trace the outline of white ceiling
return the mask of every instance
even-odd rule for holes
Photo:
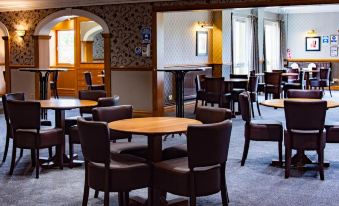
[[[98,5],[113,4],[132,3],[149,2],[153,2],[166,1],[164,0],[0,0],[0,12],[8,11],[23,10],[43,9],[48,8],[63,8],[67,7],[84,6]],[[176,1],[174,0],[165,0],[168,1]]]
[[[308,13],[316,13],[335,12],[339,12],[339,5],[337,4],[332,4],[328,5],[313,5],[295,6],[277,7],[268,7],[264,10],[275,13],[288,14]]]

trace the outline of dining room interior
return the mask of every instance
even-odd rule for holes
[[[196,205],[336,205],[339,200],[336,192],[339,187],[339,161],[338,156],[339,130],[338,116],[339,106],[339,0],[314,0],[307,2],[301,0],[253,1],[179,1],[171,0],[99,1],[33,0],[21,1],[13,0],[0,3],[0,145],[0,205],[109,205],[129,206]]]

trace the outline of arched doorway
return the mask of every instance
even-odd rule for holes
[[[60,80],[60,87],[65,96],[76,96],[78,90],[85,88],[83,73],[85,70],[96,71],[100,68],[105,70],[105,83],[107,95],[110,95],[110,38],[108,26],[103,19],[90,12],[78,9],[66,9],[54,13],[44,18],[37,26],[34,33],[35,45],[35,67],[52,67],[50,66],[67,67],[69,64],[69,72],[59,74]],[[58,44],[58,37],[55,36],[56,27],[68,21],[74,21],[74,26],[73,30],[79,33],[74,34],[75,42],[74,62],[67,62],[66,64],[60,63],[54,58],[58,58],[58,48],[54,43]],[[98,39],[98,35],[102,41],[102,55],[100,55],[102,61],[98,62],[95,58],[90,58],[89,55],[84,55],[84,53],[90,51],[89,47],[91,40],[93,45],[94,38]],[[82,22],[84,25],[84,31],[80,32]],[[38,93],[38,89],[36,86],[36,97]],[[53,47],[57,48],[53,54]],[[91,29],[86,28],[90,25],[92,25]],[[86,40],[88,44],[86,48]]]
[[[5,47],[7,43],[8,45],[8,31],[6,27],[3,23],[0,22],[0,95],[2,95],[6,93],[6,83],[4,75],[4,73],[6,65],[6,55],[9,55],[4,51],[6,50]]]

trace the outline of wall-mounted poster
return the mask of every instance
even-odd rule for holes
[[[338,47],[336,46],[331,46],[330,49],[330,56],[333,57],[337,57],[338,55]]]
[[[320,51],[321,45],[320,46],[321,42],[320,39],[322,38],[320,37],[306,37],[306,51]]]
[[[151,42],[151,28],[149,27],[144,27],[141,29],[142,37],[142,43],[145,44],[150,44]]]
[[[326,44],[330,43],[329,42],[330,37],[328,36],[322,36],[322,43]]]
[[[338,44],[338,35],[332,35],[331,34],[330,39],[331,44],[336,45]]]
[[[208,32],[206,31],[197,31],[196,34],[196,56],[207,56],[208,52]]]

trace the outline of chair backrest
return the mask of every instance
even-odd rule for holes
[[[103,107],[98,107],[93,109],[93,120],[95,121],[110,122],[124,119],[128,119],[132,118],[133,114],[133,107],[130,105],[119,105],[121,106]]]
[[[234,88],[246,89],[247,86],[247,82],[233,82],[232,85],[233,89]],[[230,78],[233,79],[248,79],[248,75],[240,74],[230,74]]]
[[[55,72],[53,72],[53,82],[56,84],[58,80],[59,72],[57,71]]]
[[[78,125],[80,142],[83,154],[86,161],[94,162],[99,163],[108,163],[110,158],[110,135],[109,130],[107,126],[107,123],[103,122],[86,121],[82,118],[78,118],[77,125]]]
[[[220,103],[221,101],[222,96],[224,92],[225,88],[224,78],[222,77],[205,77],[206,95],[206,101],[209,102],[216,103]]]
[[[259,80],[258,76],[250,76],[249,79],[248,87],[248,91],[252,93],[256,93],[258,88],[258,78]]]
[[[92,86],[92,77],[91,72],[84,72],[84,75],[85,81],[87,85],[88,86]]]
[[[87,100],[98,101],[100,97],[101,98],[106,97],[106,92],[103,90],[80,90],[79,93],[79,99],[82,100]],[[92,112],[92,108],[94,107],[86,107],[84,108],[80,108],[80,114],[91,114]]]
[[[225,120],[233,118],[232,117],[232,111],[228,109],[224,108],[201,107],[197,107],[196,112],[196,119],[200,121],[204,124],[209,124],[214,123],[221,122]]]
[[[323,95],[323,92],[320,90],[309,90],[293,89],[289,89],[287,92],[287,98],[301,98],[318,99],[322,99]]]
[[[9,100],[15,100],[24,101],[25,99],[24,93],[9,93],[2,96],[3,109],[4,111],[5,120],[8,126],[10,125],[8,109],[7,102]]]
[[[40,130],[40,123],[41,125],[40,115],[41,107],[39,102],[28,101],[8,100],[7,101],[7,102],[9,117],[12,129],[14,131],[18,129],[33,129]]]
[[[243,79],[248,79],[248,75],[240,74],[230,74],[230,78]]]
[[[278,69],[272,69],[272,72],[280,73],[284,73],[285,71],[286,70]]]
[[[104,107],[115,106],[119,105],[119,101],[120,97],[117,95],[112,96],[114,97],[100,97],[98,100],[98,105],[96,106],[100,107]]]
[[[280,87],[282,79],[281,74],[281,72],[265,72],[264,78],[266,86],[267,85],[273,85],[278,87],[278,86]]]
[[[299,73],[299,69],[297,68],[298,69],[292,68],[287,68],[286,72],[289,73],[294,73],[298,74]],[[287,79],[290,80],[296,80],[300,78],[297,76],[288,76]]]
[[[325,119],[327,106],[327,102],[322,100],[309,102],[304,102],[289,100],[285,100],[284,103],[286,126],[287,130],[291,131],[292,130],[317,130],[322,131],[324,128]]]
[[[227,161],[229,145],[230,141],[232,126],[232,120],[226,120],[218,123],[198,125],[192,125],[188,126],[187,133],[187,139],[188,159],[189,167],[192,171],[196,167],[212,166],[214,165],[221,164]]]
[[[197,92],[201,90],[204,90],[205,88],[205,79],[206,75],[200,74],[201,75],[196,75],[195,81],[195,85],[196,91]]]
[[[244,92],[240,94],[239,95],[239,101],[240,107],[242,118],[244,121],[249,122],[251,121],[251,111],[250,100],[251,102],[250,96],[248,92]]]
[[[250,76],[255,76],[256,72],[255,70],[250,70]]]
[[[330,68],[322,68],[321,70],[320,68],[320,73],[319,78],[322,80],[328,80],[328,81],[330,80],[330,76],[331,70]]]

